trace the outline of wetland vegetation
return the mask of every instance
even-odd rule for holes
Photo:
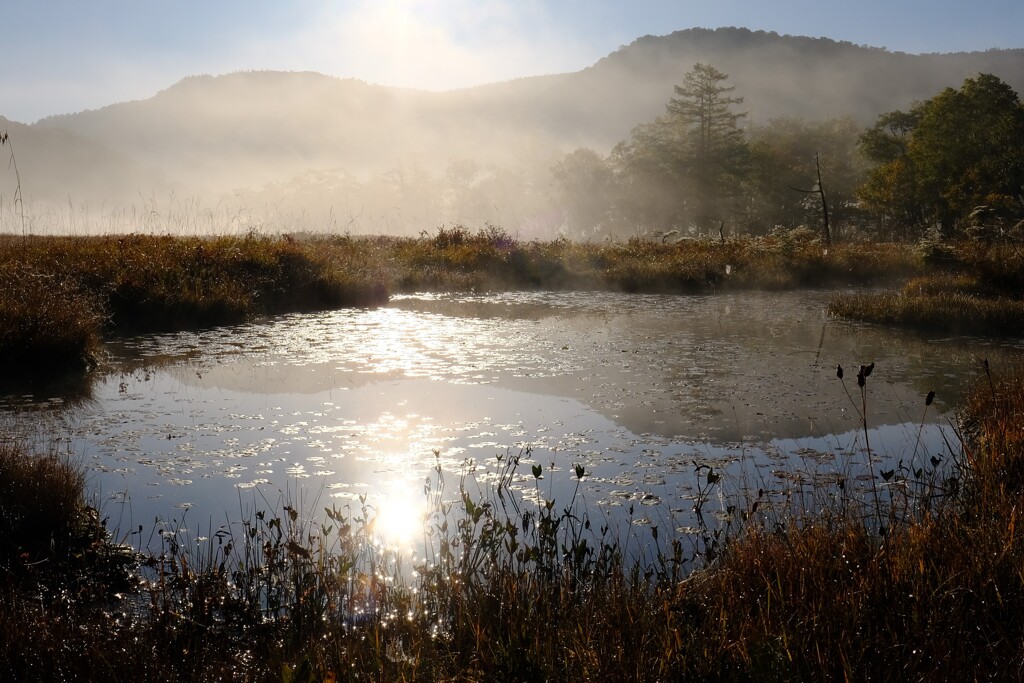
[[[458,226],[417,238],[302,236],[182,237],[134,235],[91,237],[0,237],[0,356],[7,371],[19,370],[34,373],[94,363],[103,338],[130,332],[185,329],[237,322],[263,314],[384,303],[391,293],[414,291],[483,291],[529,289],[568,289],[671,293],[904,284],[897,292],[860,292],[837,296],[829,308],[834,316],[937,330],[1013,335],[1021,332],[1022,253],[1015,244],[958,243],[932,247],[903,243],[849,242],[827,246],[811,231],[789,231],[762,237],[668,241],[634,238],[625,242],[585,243],[562,240],[521,242],[493,226],[474,232]]]
[[[644,556],[630,558],[627,541],[599,525],[576,500],[547,500],[539,483],[552,475],[579,482],[590,476],[583,464],[557,474],[535,464],[525,474],[541,493],[533,504],[517,500],[508,489],[523,454],[508,454],[486,465],[494,476],[448,482],[439,463],[423,492],[429,503],[423,526],[426,555],[413,574],[376,537],[373,508],[327,509],[324,523],[311,522],[292,501],[256,513],[234,532],[222,529],[197,542],[167,532],[155,553],[132,553],[113,543],[87,504],[84,476],[72,461],[20,444],[5,444],[0,462],[6,487],[0,501],[3,630],[0,659],[14,680],[157,678],[164,680],[340,680],[482,680],[527,679],[652,680],[682,676],[705,680],[768,679],[900,679],[1015,677],[1024,665],[1020,612],[1024,607],[1024,549],[1017,512],[1021,506],[1024,374],[988,368],[963,410],[963,453],[942,470],[925,457],[898,472],[880,472],[889,494],[870,488],[858,495],[841,477],[804,495],[773,496],[760,491],[733,500],[725,524],[707,528],[692,545],[654,527]],[[693,502],[700,509],[721,479],[711,468],[697,470],[704,495]],[[863,392],[877,376],[861,366],[853,393]]]
[[[328,509],[322,522],[293,500],[262,508],[235,528],[221,528],[198,540],[162,532],[156,551],[129,534],[113,539],[91,504],[82,467],[50,449],[9,441],[1,454],[3,579],[0,607],[9,627],[0,644],[2,663],[15,679],[158,677],[168,680],[338,680],[477,680],[562,678],[648,680],[682,675],[707,680],[950,677],[967,668],[980,677],[1003,676],[1024,666],[1019,613],[1024,606],[1023,549],[1015,512],[1020,505],[1021,411],[1024,375],[998,367],[975,388],[964,408],[962,454],[940,466],[934,454],[876,473],[885,492],[851,487],[841,478],[818,483],[809,491],[731,493],[727,518],[684,537],[652,525],[642,551],[591,515],[577,499],[550,500],[539,488],[540,478],[587,479],[585,465],[558,472],[521,464],[514,452],[487,464],[491,476],[447,481],[440,465],[425,489],[424,558],[412,568],[376,536],[377,510],[368,505]],[[625,243],[517,242],[498,230],[445,229],[419,238],[302,237],[180,238],[6,238],[4,268],[33,274],[10,282],[62,282],[62,288],[23,288],[49,303],[20,309],[37,317],[55,310],[84,316],[93,354],[103,338],[129,330],[202,325],[291,308],[299,300],[281,282],[322,293],[307,304],[379,303],[387,293],[413,289],[570,288],[687,293],[844,283],[877,284],[906,278],[917,291],[941,295],[950,279],[979,297],[1016,287],[1013,246],[968,246],[937,254],[918,245],[824,244],[811,234],[669,243],[636,239]],[[725,483],[713,467],[697,468],[696,512]],[[513,474],[539,482],[532,505],[509,492]],[[37,329],[75,329],[61,318],[33,323]],[[168,291],[191,293],[187,301],[169,300]],[[872,380],[862,371],[854,395]],[[131,311],[153,304],[151,318]],[[21,360],[52,358],[50,351]]]

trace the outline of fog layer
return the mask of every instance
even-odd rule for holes
[[[113,104],[103,109],[50,117],[29,126],[0,119],[0,129],[8,132],[17,163],[23,204],[15,207],[16,178],[11,164],[0,170],[0,230],[44,233],[98,231],[206,232],[256,229],[414,234],[443,225],[498,226],[521,238],[550,237],[565,226],[565,210],[552,187],[552,167],[569,152],[585,146],[605,155],[637,125],[663,114],[674,87],[696,62],[709,63],[729,74],[729,81],[743,97],[749,125],[762,125],[781,116],[816,120],[849,116],[866,127],[881,113],[909,106],[980,72],[993,73],[1019,91],[1024,90],[1024,50],[997,50],[971,54],[910,55],[831,41],[733,29],[693,30],[662,37],[644,37],[577,73],[537,77],[443,93],[391,88],[310,73],[252,72],[187,78],[146,100]]]

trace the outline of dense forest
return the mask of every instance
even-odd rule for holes
[[[792,118],[774,119],[763,125],[741,128],[743,99],[726,83],[728,76],[712,66],[697,63],[667,103],[665,114],[634,129],[606,158],[588,148],[576,149],[555,166],[555,177],[573,234],[622,236],[660,229],[668,236],[724,233],[761,234],[771,230],[815,226],[827,243],[847,232],[887,239],[918,239],[932,231],[942,237],[982,236],[992,238],[1024,229],[1024,107],[1015,91],[994,75],[981,74],[906,110],[885,113],[866,131],[849,118],[813,122]]]

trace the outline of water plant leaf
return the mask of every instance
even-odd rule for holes
[[[295,541],[289,541],[286,546],[289,553],[293,555],[298,556],[304,559],[311,559],[311,552]]]

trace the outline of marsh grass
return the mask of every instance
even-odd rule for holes
[[[389,549],[376,532],[377,511],[364,498],[341,507],[310,501],[265,503],[243,520],[199,535],[183,523],[166,527],[142,572],[143,589],[122,601],[40,602],[7,585],[0,606],[10,627],[0,639],[0,663],[19,680],[68,678],[92,680],[159,676],[163,680],[704,680],[1017,680],[1024,671],[1024,542],[1019,517],[1024,501],[1024,369],[998,376],[986,365],[961,419],[962,447],[943,453],[916,452],[858,489],[840,472],[831,480],[819,480],[812,491],[732,494],[730,520],[682,536],[646,527],[623,534],[590,514],[581,485],[589,475],[582,464],[557,473],[538,464],[528,451],[502,454],[485,464],[468,462],[454,483],[439,464],[424,485],[423,552],[413,559]],[[870,408],[871,373],[864,366],[850,400]],[[708,468],[695,472],[706,494],[722,484],[721,475]],[[551,500],[550,477],[569,478],[568,500]],[[922,426],[934,396],[921,397]]]
[[[425,235],[418,240],[391,239],[388,244],[401,271],[393,281],[397,289],[589,289],[637,292],[694,293],[733,289],[815,287],[871,283],[900,278],[916,272],[918,260],[910,247],[856,243],[826,247],[810,234],[787,234],[732,240],[687,240],[669,243],[635,237],[624,242],[586,243],[564,240],[520,242],[495,227],[474,234],[463,228],[441,229],[435,236]]]
[[[0,545],[5,565],[0,585],[0,668],[14,680],[561,680],[864,680],[1019,679],[1024,671],[1024,546],[1018,518],[1024,502],[1024,370],[1000,375],[987,367],[964,410],[962,455],[914,452],[892,469],[874,471],[867,439],[870,375],[863,366],[850,400],[862,416],[870,483],[858,491],[844,474],[818,481],[810,494],[739,494],[721,527],[704,526],[683,536],[650,526],[624,533],[589,515],[581,489],[585,467],[555,473],[519,454],[502,454],[481,474],[469,465],[457,482],[448,482],[439,465],[425,486],[424,555],[413,561],[387,548],[376,533],[376,512],[364,499],[343,508],[282,500],[200,536],[183,525],[167,527],[137,576],[145,583],[137,590],[114,578],[131,564],[86,504],[81,470],[55,455],[34,456],[16,444],[0,449]],[[666,244],[635,240],[623,244],[519,243],[499,231],[448,230],[416,239],[372,238],[27,238],[5,246],[2,267],[22,296],[69,302],[70,311],[88,311],[92,330],[145,326],[148,307],[172,324],[246,316],[283,306],[332,305],[403,288],[594,287],[662,291],[869,281],[933,267],[912,252],[872,245],[825,248],[800,236],[774,236],[760,240]],[[923,292],[1014,286],[1013,265],[992,261],[984,278],[968,269],[977,252],[955,257],[967,265],[912,285]],[[696,516],[721,482],[719,472],[697,468]],[[542,484],[557,475],[576,480],[570,500],[553,500]],[[17,310],[12,296],[0,310]],[[949,270],[952,255],[936,261]]]
[[[924,271],[906,282],[899,291],[843,294],[834,298],[829,305],[830,315],[875,323],[962,334],[992,334],[1018,336],[1024,333],[1024,252],[1014,244],[981,244],[974,241],[956,244],[932,245],[920,253]]]
[[[91,363],[96,357],[102,337],[111,332],[170,330],[237,322],[264,313],[380,303],[387,298],[382,284],[366,277],[361,269],[343,269],[318,257],[315,249],[301,247],[293,239],[255,236],[205,238],[163,237],[133,235],[117,237],[0,237],[0,353],[5,371],[19,368],[34,373]]]
[[[1024,332],[1024,301],[1005,297],[989,298],[956,291],[948,291],[925,295],[905,291],[901,293],[853,294],[839,295],[830,302],[828,309],[830,315],[867,322],[958,334],[1021,336]]]
[[[0,268],[0,356],[5,374],[31,375],[46,369],[57,371],[85,367],[93,363],[98,353],[105,318],[100,299],[56,274],[38,270],[28,265],[9,262]]]
[[[29,566],[35,566],[68,554],[71,542],[84,510],[85,481],[83,473],[65,458],[56,454],[30,455],[21,447],[12,443],[2,443],[0,447],[0,523],[4,531],[0,553],[0,561],[7,572],[17,573]],[[46,500],[46,506],[40,505],[41,500]]]
[[[9,589],[12,585],[59,595],[70,590],[80,596],[101,594],[114,587],[125,589],[131,582],[126,573],[134,561],[130,554],[113,544],[95,508],[86,503],[86,483],[82,469],[67,456],[51,450],[36,453],[23,443],[6,441],[0,444],[0,580]]]
[[[94,364],[105,334],[184,329],[234,323],[264,314],[384,303],[390,292],[426,290],[463,291],[526,289],[566,289],[690,293],[730,289],[781,288],[867,283],[913,274],[919,261],[910,248],[862,244],[825,247],[808,235],[788,234],[732,241],[686,241],[669,244],[637,238],[621,243],[521,242],[494,225],[475,232],[458,225],[414,238],[331,236],[264,236],[253,233],[221,237],[131,235],[84,237],[0,236],[0,361],[7,372],[18,369],[34,374]]]
[[[860,518],[831,510],[772,528],[753,528],[731,545],[716,570],[694,576],[703,593],[717,598],[708,607],[721,615],[722,638],[736,646],[729,655],[735,671],[761,679],[845,680],[1016,680],[1024,669],[1023,627],[1018,616],[1024,604],[1024,550],[1018,520],[1022,499],[1021,435],[1024,423],[1020,410],[1024,381],[1020,371],[990,386],[983,380],[964,411],[973,436],[966,439],[963,459],[927,492],[881,538]]]

